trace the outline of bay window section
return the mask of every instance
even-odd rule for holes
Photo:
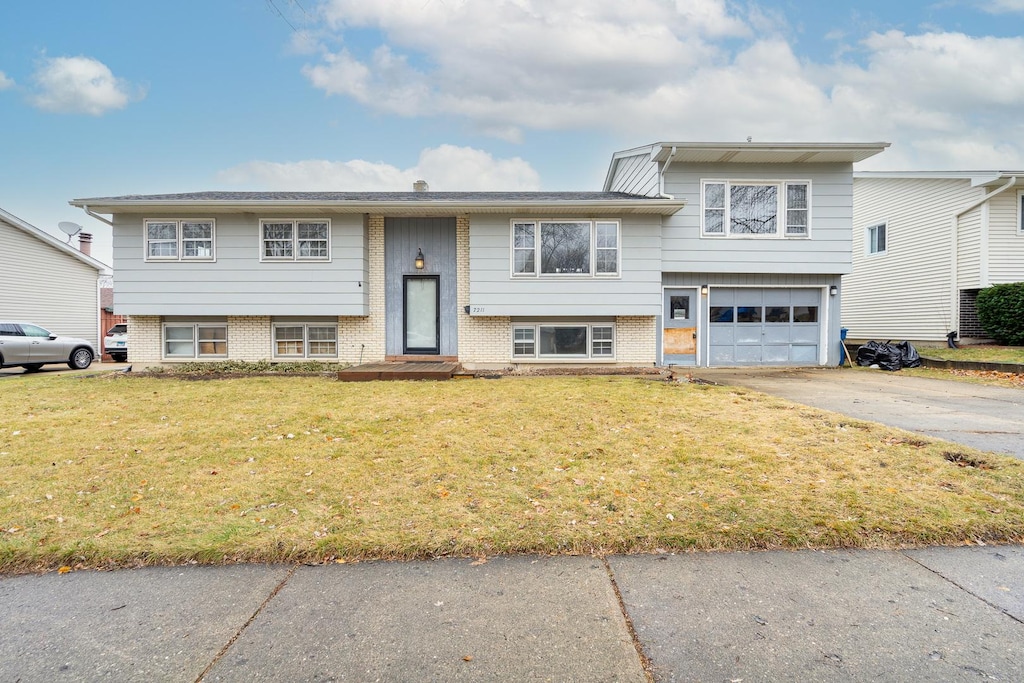
[[[562,220],[558,221],[512,221],[512,276],[615,276],[619,274],[619,221]]]
[[[330,220],[301,220],[267,219],[260,221],[261,241],[261,261],[330,261]]]
[[[703,181],[702,186],[702,207],[701,218],[703,235],[719,237],[808,237],[810,228],[810,183],[806,181],[763,182],[759,181]]]
[[[166,323],[163,327],[163,356],[167,359],[223,358],[227,356],[227,324],[191,323]]]
[[[614,342],[614,325],[607,323],[539,323],[535,324],[513,324],[513,358],[520,359],[551,360],[583,360],[594,359],[613,360],[615,355]]]

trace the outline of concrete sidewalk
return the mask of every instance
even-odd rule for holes
[[[245,680],[460,681],[699,681],[1024,680],[1024,547],[1008,546],[903,551],[816,551],[584,557],[501,557],[482,563],[458,559],[402,563],[377,562],[323,566],[241,566],[165,568],[0,578],[0,681],[241,681]]]

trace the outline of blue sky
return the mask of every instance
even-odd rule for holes
[[[860,2],[681,0],[182,0],[174,2],[69,1],[0,3],[0,207],[55,235],[58,220],[78,221],[96,236],[94,255],[109,263],[109,227],[66,205],[69,198],[214,189],[405,190],[421,176],[436,190],[598,189],[612,152],[661,140],[692,141],[890,141],[893,147],[863,166],[874,169],[1024,169],[1024,0],[864,0]]]

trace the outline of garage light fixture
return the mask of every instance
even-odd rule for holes
[[[702,296],[707,296],[709,292],[709,286],[705,284],[705,285],[701,285],[700,292]]]
[[[829,295],[832,296],[836,296],[838,293],[838,287],[834,285],[831,285],[829,289]]]

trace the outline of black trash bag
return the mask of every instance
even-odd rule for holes
[[[883,343],[875,341],[870,341],[858,348],[856,361],[859,366],[869,366],[876,365],[883,370],[892,371],[900,370],[903,366],[902,361],[903,354],[899,347],[888,342]]]
[[[907,368],[916,368],[922,365],[921,357],[915,347],[907,341],[895,345],[901,350],[901,357],[902,367]]]

